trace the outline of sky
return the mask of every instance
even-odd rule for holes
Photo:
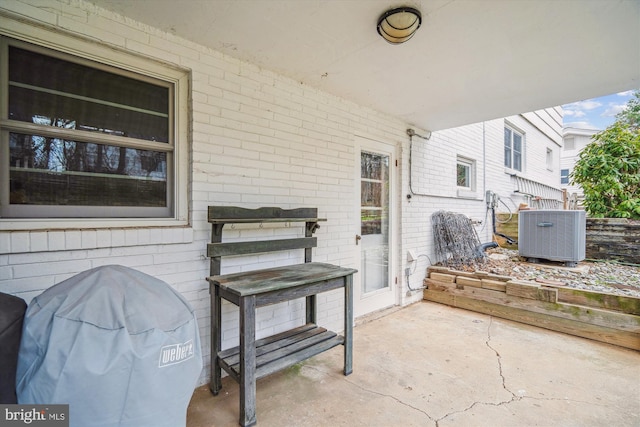
[[[578,128],[603,130],[615,121],[615,115],[624,109],[627,103],[633,96],[633,90],[629,90],[597,98],[590,99],[567,104],[562,106],[564,111],[564,127],[573,127]]]

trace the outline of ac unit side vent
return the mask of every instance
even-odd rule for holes
[[[586,242],[586,212],[579,210],[527,210],[519,212],[519,229],[518,240],[519,256],[535,259],[543,259],[553,261],[562,261],[571,266],[585,258]]]

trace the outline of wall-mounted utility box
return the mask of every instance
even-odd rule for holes
[[[577,262],[584,260],[586,243],[586,212],[581,210],[525,210],[519,212],[518,250],[520,256],[529,258],[533,261],[540,259],[555,261],[563,261],[568,266],[575,266]]]

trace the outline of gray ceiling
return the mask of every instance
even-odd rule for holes
[[[640,0],[412,0],[402,2],[380,0],[89,0],[94,4],[240,59],[287,76],[335,95],[395,116],[422,129],[437,130],[515,114],[640,87]],[[423,23],[417,34],[405,44],[395,46],[387,43],[375,32],[378,16],[396,6],[412,6],[422,11]]]

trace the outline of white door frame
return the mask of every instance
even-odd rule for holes
[[[389,231],[388,275],[389,287],[363,295],[362,289],[362,272],[356,273],[354,277],[354,312],[356,317],[398,304],[398,294],[397,290],[399,285],[396,281],[397,275],[397,247],[398,231],[397,223],[398,219],[396,199],[396,187],[398,178],[398,168],[396,167],[397,151],[396,145],[392,143],[385,143],[361,136],[355,136],[355,192],[357,196],[354,205],[356,220],[354,227],[354,242],[358,243],[356,236],[361,236],[361,202],[360,198],[361,188],[361,152],[366,151],[389,156]],[[355,244],[355,259],[361,271],[361,245]]]

